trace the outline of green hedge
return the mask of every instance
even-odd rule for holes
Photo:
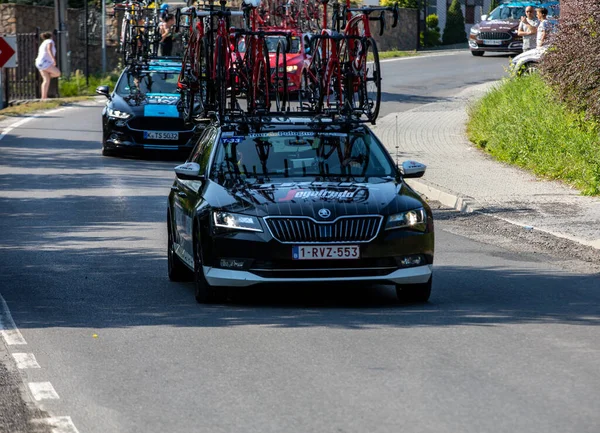
[[[571,112],[564,103],[558,101],[554,93],[538,74],[516,79],[502,81],[501,85],[490,92],[481,100],[471,107],[468,128],[469,138],[499,160],[526,168],[543,177],[561,180],[573,185],[587,195],[600,195],[600,126],[597,122],[586,117],[585,112]]]
[[[109,85],[112,90],[116,84],[119,75],[116,73],[112,73],[104,75],[93,75],[89,77],[89,85],[86,85],[86,77],[78,70],[69,79],[63,78],[59,78],[59,93],[61,97],[94,95],[97,87],[103,85]]]

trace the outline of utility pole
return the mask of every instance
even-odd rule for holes
[[[102,21],[101,19],[102,25],[101,43],[102,51],[102,71],[105,75],[107,67],[106,46],[106,0],[102,0]]]
[[[67,40],[68,34],[66,22],[67,20],[67,0],[55,0],[55,20],[57,32],[57,37],[58,67],[64,75],[68,77],[70,73],[70,68],[68,62],[68,47]]]

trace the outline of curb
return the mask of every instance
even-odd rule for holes
[[[527,230],[533,230],[551,235],[558,238],[565,239],[596,250],[600,250],[600,241],[587,241],[563,234],[520,223],[506,218],[503,218],[486,211],[483,207],[479,206],[477,201],[471,197],[455,192],[430,182],[422,180],[406,179],[409,186],[429,200],[437,201],[448,207],[464,213],[475,213],[493,218],[514,225],[521,227]]]

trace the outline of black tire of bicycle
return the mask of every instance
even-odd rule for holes
[[[368,92],[369,94],[368,86],[369,82],[373,82],[375,86],[375,96],[373,109],[365,113],[369,121],[374,124],[379,114],[381,101],[381,72],[377,46],[376,42],[373,38],[369,38],[366,42],[366,57],[368,58],[369,51],[372,51],[373,55],[373,71],[374,71],[372,79],[367,78],[367,80],[364,84],[364,103],[368,103]],[[367,69],[368,67],[368,60],[367,61]]]
[[[272,79],[274,86],[274,93],[276,104],[276,111],[281,112],[286,111],[288,100],[288,86],[286,46],[286,41],[280,40],[277,46],[275,60],[275,75]],[[280,94],[280,86],[283,90]],[[281,66],[279,65],[281,60]]]
[[[226,44],[227,42],[223,36],[217,36],[215,45],[216,61],[216,91],[218,112],[221,117],[225,114],[227,101],[226,95],[227,85],[225,59],[226,61]]]

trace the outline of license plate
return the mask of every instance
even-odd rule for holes
[[[484,45],[491,45],[498,46],[502,45],[503,41],[501,40],[483,40]]]
[[[152,131],[144,131],[144,137],[145,139],[168,140],[178,140],[179,138],[179,134],[178,132],[174,132]]]
[[[360,259],[360,247],[357,245],[343,245],[341,246],[294,246],[292,250],[292,255],[294,260],[319,260]]]

